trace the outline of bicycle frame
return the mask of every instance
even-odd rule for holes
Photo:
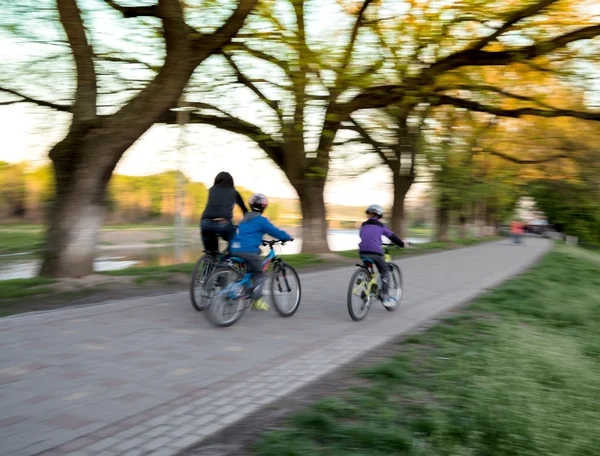
[[[244,272],[243,277],[239,280],[228,286],[219,293],[220,294],[226,292],[228,293],[228,299],[236,299],[240,297],[235,295],[235,293],[239,287],[251,287],[252,283],[252,279],[253,273]],[[281,262],[281,260],[277,258],[277,256],[274,250],[273,245],[271,245],[270,250],[266,257],[261,263],[262,272],[266,272],[269,268],[270,265],[273,260]],[[245,263],[244,265],[237,264],[239,265],[237,267],[243,268],[244,271],[246,271]],[[236,269],[235,262],[233,268]],[[242,272],[239,268],[238,271]]]
[[[363,261],[362,265],[361,263],[356,265],[366,270],[370,276],[370,280],[367,285],[366,289],[370,297],[371,296],[377,297],[377,293],[373,291],[375,286],[379,286],[379,282],[380,274],[376,267],[373,263],[367,263]],[[391,245],[383,244],[384,248],[384,258],[386,263],[391,263],[392,259],[390,252],[391,248],[390,249]]]

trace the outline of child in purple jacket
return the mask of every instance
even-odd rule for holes
[[[384,224],[380,220],[383,216],[384,212],[382,207],[378,205],[372,205],[367,208],[366,213],[369,218],[361,225],[360,234],[361,241],[359,245],[359,252],[360,256],[373,260],[382,278],[382,292],[383,305],[391,308],[394,304],[393,299],[388,296],[389,285],[390,267],[385,261],[382,246],[382,236],[384,236],[400,247],[408,246],[408,242],[403,241]]]

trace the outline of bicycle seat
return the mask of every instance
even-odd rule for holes
[[[374,261],[372,259],[364,257],[361,257],[361,260],[365,263],[370,264],[374,264]]]
[[[229,260],[236,263],[242,264],[246,264],[247,261],[244,259],[240,257],[230,257]]]

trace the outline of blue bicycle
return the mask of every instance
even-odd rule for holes
[[[238,257],[230,257],[226,263],[218,266],[206,282],[205,289],[207,293],[207,303],[204,314],[211,323],[220,327],[230,326],[239,320],[247,309],[252,306],[251,300],[252,290],[252,275],[246,271],[246,261]],[[267,271],[272,264],[272,272],[270,280],[270,292],[271,300],[277,312],[283,317],[289,317],[295,314],[298,309],[301,298],[301,286],[299,276],[293,267],[286,263],[275,253],[274,245],[285,245],[285,241],[272,240],[274,241],[263,241],[263,246],[267,246],[271,249],[262,263],[263,271]]]

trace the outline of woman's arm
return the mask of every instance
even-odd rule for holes
[[[236,189],[236,202],[241,209],[244,215],[245,214],[249,211],[248,210],[247,207],[246,207],[242,197],[238,191]]]

